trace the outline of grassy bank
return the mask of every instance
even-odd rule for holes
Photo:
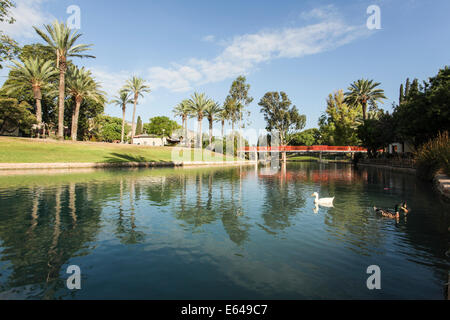
[[[41,140],[22,138],[0,137],[0,163],[86,163],[90,162],[97,163],[143,162],[168,162],[172,161],[172,154],[173,148],[169,147],[150,147],[91,142],[77,142],[45,140]],[[204,150],[202,160],[209,161],[221,161],[221,155]],[[194,157],[194,153],[192,150],[190,159],[182,159],[186,161],[196,161],[200,159]]]

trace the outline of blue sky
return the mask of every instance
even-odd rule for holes
[[[75,63],[89,67],[109,94],[114,94],[132,74],[137,74],[150,82],[152,90],[139,104],[137,112],[146,123],[151,116],[164,115],[173,117],[171,110],[177,103],[191,95],[194,91],[203,92],[218,102],[224,101],[232,81],[240,74],[245,75],[251,86],[250,94],[255,99],[249,107],[252,128],[265,128],[265,122],[257,104],[266,91],[285,91],[292,101],[307,118],[307,128],[316,127],[319,116],[325,111],[327,94],[339,89],[346,89],[351,82],[360,78],[371,78],[381,83],[388,99],[382,107],[389,110],[398,97],[399,86],[407,77],[425,79],[436,74],[439,68],[450,64],[450,0],[420,0],[292,1],[195,1],[108,1],[16,0],[17,6],[14,12],[17,22],[13,25],[2,25],[1,29],[23,44],[42,41],[34,34],[32,26],[50,22],[55,19],[65,20],[70,16],[66,12],[68,5],[78,5],[81,10],[81,43],[92,43],[96,59],[88,60],[75,59]],[[369,5],[378,5],[381,10],[381,30],[370,30],[365,26],[369,16],[366,11]],[[120,107],[106,106],[106,114],[121,117]],[[131,120],[132,106],[127,111],[127,120]],[[5,76],[7,71],[3,70],[0,75]],[[191,128],[195,121],[190,120]]]

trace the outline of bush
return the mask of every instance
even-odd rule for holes
[[[417,168],[418,175],[423,178],[431,180],[437,172],[441,170],[450,176],[450,166],[449,162],[450,154],[450,146],[449,135],[447,131],[443,133],[439,133],[437,137],[428,141],[428,142],[424,144],[416,151],[415,156]]]

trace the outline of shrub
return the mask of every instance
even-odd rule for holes
[[[428,142],[419,147],[415,154],[418,175],[426,179],[433,179],[434,176],[438,171],[443,170],[446,174],[450,176],[450,166],[449,162],[450,154],[450,146],[449,135],[447,131],[443,133],[439,133],[437,137],[428,141]]]

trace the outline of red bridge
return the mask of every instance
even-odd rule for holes
[[[330,146],[320,145],[318,146],[287,146],[265,147],[244,147],[239,151],[248,152],[280,152],[303,153],[346,153],[367,152],[367,148],[352,146]]]

